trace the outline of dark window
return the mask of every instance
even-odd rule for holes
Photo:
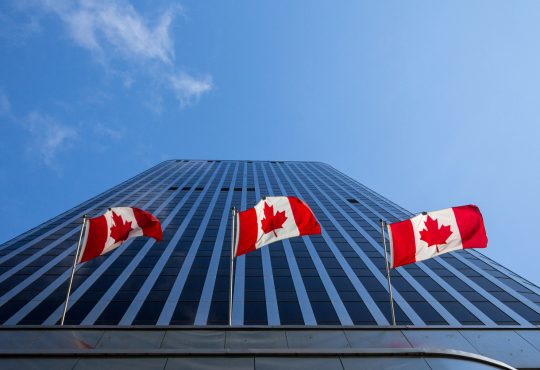
[[[517,323],[507,315],[493,304],[490,302],[484,301],[486,302],[471,302],[476,306],[488,316],[498,324],[503,325],[514,325]]]
[[[460,303],[456,301],[451,302],[449,301],[443,303],[443,306],[458,320],[465,325],[482,325],[482,322],[475,316],[470,312]]]
[[[514,301],[516,302],[505,302],[507,306],[508,306],[512,309],[518,313],[527,320],[533,323],[534,324],[536,324],[540,323],[540,315],[524,304],[520,302]]]

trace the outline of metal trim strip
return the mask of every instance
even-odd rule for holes
[[[269,249],[264,247],[260,249],[261,253],[263,272],[266,304],[268,325],[280,325],[279,308],[278,310],[277,300],[270,256]],[[261,199],[261,195],[256,164],[253,162],[253,170],[255,190],[256,199]]]
[[[128,241],[115,250],[92,274],[71,293],[68,309],[76,303],[92,285],[114,262],[133,241],[134,240],[128,240]],[[68,269],[63,274],[45,289],[42,293],[49,295],[50,294],[67,279]],[[57,321],[63,305],[59,305],[56,309],[44,322],[46,324],[53,324]],[[142,208],[150,207],[159,197],[167,191],[165,188],[164,190],[154,195]],[[156,210],[154,213],[158,214],[174,197],[172,193]],[[189,181],[190,177],[183,173],[176,177],[174,181],[177,181],[186,175],[187,179],[183,182]],[[163,183],[176,174],[179,171],[174,171],[171,175],[166,177],[163,181]],[[150,193],[152,189],[150,189],[138,199],[141,199]],[[153,241],[149,240],[146,244],[153,245]],[[201,170],[202,166],[199,166],[195,171]],[[186,168],[189,169],[195,166],[193,165]],[[178,170],[182,170],[181,166]]]
[[[154,243],[151,239],[143,245],[143,246],[126,267],[124,267],[123,273],[116,279],[94,307],[81,322],[83,324],[93,324],[99,317],[103,311],[118,292],[122,286],[139,264]],[[195,184],[191,190],[182,197],[182,199],[169,214],[166,219],[162,223],[162,228],[166,229],[168,225],[179,211],[183,205],[189,198],[189,197],[195,188]],[[198,171],[207,167],[203,172],[203,176],[210,170],[209,166],[202,165],[199,169],[189,176],[180,187],[184,187],[195,175]],[[173,197],[172,196],[160,205],[159,210],[160,211],[172,201]]]
[[[314,264],[325,289],[330,299],[330,301],[342,325],[352,326],[354,324],[329,275],[328,274],[322,261],[309,237],[303,237],[302,239],[306,246],[309,254]],[[281,172],[297,196],[301,196],[297,188],[285,172],[281,166],[280,168]],[[327,240],[327,243],[337,259],[337,248]],[[376,317],[373,318],[377,321]],[[280,178],[280,183],[282,183]]]
[[[221,193],[221,189],[225,180],[231,164],[227,163],[222,175],[215,187],[214,193],[206,210],[196,233],[189,248],[175,281],[156,324],[161,325],[168,324],[171,320],[178,304],[180,304],[180,298],[199,247],[206,230],[206,227],[214,210],[215,205]],[[203,193],[209,193],[211,183],[213,183],[214,175],[199,197],[190,211],[189,220],[193,217],[196,208],[198,208],[203,198]],[[132,304],[120,322],[120,324],[129,325],[135,317],[135,314],[131,315],[131,306],[136,307],[136,305]],[[148,290],[144,296],[145,298],[153,285],[148,284]],[[160,272],[168,259],[164,261]]]
[[[1,306],[8,302],[11,298],[15,296],[36,280],[46,273],[51,268],[60,262],[74,251],[77,247],[73,245],[31,275],[22,282],[18,284],[1,298],[0,305]],[[41,298],[44,300],[59,286],[69,277],[70,267],[36,296],[5,322],[5,323],[9,323],[16,319],[15,323],[24,318],[22,314],[26,315],[34,308],[38,306],[42,301],[36,298]],[[157,184],[154,186],[157,188],[182,168],[181,166],[178,170],[167,176]],[[112,253],[120,253],[119,250],[125,249],[131,242],[129,241]],[[70,307],[77,300],[73,298],[75,292],[73,292],[70,297]],[[142,199],[153,190],[149,188],[145,193],[137,199]],[[123,199],[129,197],[129,193],[122,198]],[[81,265],[75,267],[78,269]],[[157,196],[153,198],[157,200]],[[59,309],[63,308],[59,305]]]
[[[245,255],[236,258],[235,277],[233,297],[232,325],[244,325],[244,317],[245,279]],[[240,210],[245,210],[247,201],[247,175],[248,169],[247,162],[243,161],[242,189]]]
[[[284,250],[291,275],[298,300],[305,325],[315,325],[317,324],[313,310],[303,281],[299,269],[296,259],[293,253],[291,245],[289,240],[286,239],[282,241]],[[265,163],[261,166],[266,185],[270,195],[275,195],[272,186],[270,182],[265,167]],[[283,186],[280,181],[272,166],[266,163],[274,174],[280,190],[284,196],[286,193]]]
[[[223,248],[226,245],[224,239],[228,222],[230,221],[231,215],[231,205],[234,192],[234,186],[237,178],[239,163],[237,162],[234,169],[223,211],[218,231],[213,248],[210,260],[209,265],[201,295],[194,322],[195,325],[206,325],[208,320],[208,316],[211,304],[217,276],[217,272]],[[215,204],[211,206],[214,208]]]
[[[468,310],[480,320],[487,325],[495,325],[495,322],[492,320],[447,283],[422,263],[415,264],[432,278],[436,282],[440,285],[459,302],[465,305]],[[408,282],[421,294],[429,304],[430,300],[437,300],[411,276],[409,272],[402,268],[400,272],[407,282]],[[328,186],[329,190],[333,192],[337,197],[341,198],[343,202],[349,206],[349,208],[360,216],[374,228],[374,230],[380,233],[380,225],[378,225],[361,211],[347,202],[346,198],[341,195],[332,188],[333,187]],[[318,170],[317,169],[319,175],[325,176],[326,179],[332,181],[334,185],[346,192],[352,196],[350,192],[346,190],[340,185],[325,174]],[[364,206],[374,213],[373,214],[381,219],[386,219],[382,215],[365,203]],[[356,222],[352,222],[353,219],[349,217],[347,213],[343,212],[348,220],[360,231],[361,227]],[[456,319],[445,308],[445,311],[450,314],[454,322],[449,322],[450,325],[460,324],[458,320]],[[381,246],[377,243],[378,248],[377,249],[383,257],[384,254]],[[426,297],[423,293],[425,292],[429,293],[429,297]],[[314,172],[310,170],[313,175]]]
[[[349,235],[342,226],[333,216],[328,210],[298,176],[288,163],[287,166],[300,183],[304,184],[304,189],[313,199],[342,235],[356,252],[373,275],[381,284],[386,291],[388,291],[386,276],[375,266],[371,260]],[[414,324],[419,325],[426,324],[421,318],[401,295],[396,291],[394,294],[395,301]],[[326,236],[327,243],[334,245],[332,239]],[[326,233],[323,229],[323,237]],[[319,191],[321,190],[315,185]],[[348,264],[345,259],[346,264]]]
[[[493,302],[495,300],[500,302],[497,298],[492,295],[474,282],[444,261],[442,258],[437,258],[436,261],[442,264],[446,268],[452,272],[455,276],[459,278],[474,289],[485,298],[489,301]],[[527,326],[532,325],[529,322],[501,302],[502,306],[501,305],[497,305],[503,312],[512,318],[512,319],[521,324]],[[399,219],[401,219],[399,215],[394,211],[389,208],[382,203],[378,205],[390,214]],[[347,178],[347,176],[334,169],[335,172],[339,173],[341,177]],[[406,217],[413,215],[410,211],[406,211]],[[374,211],[373,208],[366,204],[364,204],[367,208]],[[419,263],[419,265],[423,263]]]

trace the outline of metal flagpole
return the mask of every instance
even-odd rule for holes
[[[228,320],[229,326],[232,326],[232,319],[233,297],[233,292],[234,270],[234,253],[235,237],[234,233],[235,229],[235,222],[236,210],[234,206],[231,211],[232,215],[231,226],[231,242],[230,265],[230,276],[229,299],[229,315]]]
[[[75,270],[79,255],[80,251],[81,244],[82,238],[86,224],[87,219],[88,215],[83,215],[83,220],[80,233],[78,242],[75,256],[73,264],[70,278],[66,297],[65,303],[61,320],[60,325],[64,325],[65,318],[67,310],[69,298],[72,286]]]
[[[394,309],[394,305],[392,293],[392,288],[390,278],[390,271],[387,252],[385,235],[384,226],[385,222],[381,219],[380,219],[382,235],[384,249],[385,263],[386,270],[387,274],[387,278],[388,286],[389,296],[391,311],[392,325],[396,327],[395,313]]]

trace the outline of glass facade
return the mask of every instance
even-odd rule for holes
[[[6,325],[51,325],[59,322],[83,214],[98,215],[110,206],[136,206],[152,212],[161,220],[164,234],[160,244],[145,238],[132,239],[110,253],[77,266],[66,324],[99,325],[222,325],[228,321],[230,237],[230,208],[248,209],[264,195],[296,195],[310,205],[323,229],[322,235],[283,240],[236,259],[233,307],[233,325],[389,325],[390,315],[379,218],[391,222],[408,218],[412,214],[326,164],[317,162],[172,160],[164,162],[11,240],[0,246],[0,322]],[[540,324],[540,288],[474,250],[453,253],[391,271],[397,323],[407,325],[488,326],[511,325],[525,327]]]

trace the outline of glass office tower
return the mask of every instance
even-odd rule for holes
[[[379,218],[391,222],[409,218],[411,213],[324,163],[314,162],[189,160],[170,160],[162,163],[1,245],[0,250],[0,322],[4,325],[54,325],[60,319],[83,214],[95,216],[114,206],[134,206],[150,211],[161,220],[165,236],[159,244],[148,238],[131,239],[113,252],[80,265],[76,271],[66,324],[87,325],[225,325],[228,320],[231,206],[241,209],[251,208],[264,195],[295,195],[307,202],[324,229],[321,235],[284,240],[236,259],[232,318],[234,325],[308,325],[371,325],[386,326],[391,321]],[[480,326],[493,327],[503,325],[530,327],[540,324],[540,288],[474,250],[465,250],[393,270],[392,278],[397,324],[418,326]]]

